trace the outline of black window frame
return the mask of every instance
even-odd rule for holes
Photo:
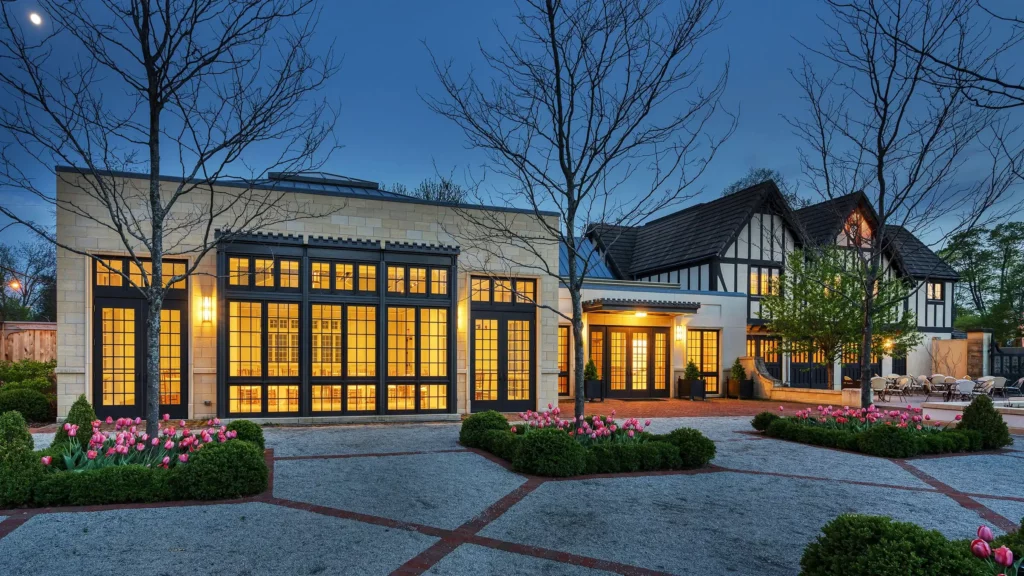
[[[926,301],[934,303],[944,303],[945,289],[945,283],[940,281],[928,281],[925,286],[926,294]],[[934,296],[933,288],[938,291],[938,297]]]
[[[451,272],[447,266],[426,265],[414,263],[390,262],[383,268],[384,273],[383,282],[383,290],[389,298],[446,300],[450,298],[453,289]],[[425,293],[413,293],[409,292],[410,274],[410,269],[425,269]],[[403,268],[403,283],[404,289],[401,293],[388,290],[388,268]],[[437,295],[434,290],[433,270],[441,270],[446,272],[446,293]]]

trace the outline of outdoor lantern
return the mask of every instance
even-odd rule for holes
[[[685,325],[680,324],[675,326],[675,341],[682,342],[685,338]]]
[[[643,318],[647,316],[647,312],[643,311],[637,311],[636,310],[635,315],[637,318]]]
[[[211,323],[212,321],[213,310],[212,297],[208,296],[204,296],[202,300],[202,323]]]

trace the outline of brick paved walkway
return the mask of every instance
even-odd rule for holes
[[[618,418],[629,418],[721,417],[730,416],[752,416],[764,411],[778,412],[779,405],[785,406],[785,412],[791,413],[809,406],[803,404],[771,402],[760,400],[741,400],[718,398],[710,398],[704,401],[697,400],[693,401],[673,399],[629,401],[618,399],[607,399],[602,402],[585,402],[585,411],[587,415],[609,415],[613,409]],[[559,405],[563,413],[572,413],[574,409],[573,400],[561,400]]]

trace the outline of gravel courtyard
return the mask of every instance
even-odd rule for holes
[[[883,514],[939,530],[951,537],[969,537],[981,522],[1001,532],[1019,523],[1024,511],[1024,437],[1017,437],[1013,451],[997,454],[891,461],[751,436],[748,417],[658,418],[651,431],[664,432],[683,425],[700,429],[718,444],[714,467],[696,472],[555,480],[525,477],[457,444],[458,424],[266,429],[267,446],[274,450],[272,490],[241,502],[0,512],[0,573],[15,575],[92,575],[128,571],[138,575],[503,574],[719,574],[796,575],[801,551],[827,521],[843,512]]]

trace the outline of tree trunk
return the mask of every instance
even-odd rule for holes
[[[873,270],[868,272],[867,277],[868,284],[871,288],[867,289],[863,309],[863,328],[860,359],[859,360],[861,372],[861,402],[863,407],[871,406],[873,392],[870,385],[871,373],[871,358],[873,334],[873,318],[874,292],[873,287],[875,275]]]
[[[834,389],[834,374],[835,366],[834,359],[826,364],[827,382],[826,390],[830,390]]]
[[[152,273],[145,291],[148,307],[146,322],[146,354],[145,417],[147,422],[146,431],[151,436],[157,436],[160,424],[160,345],[161,315],[163,296],[162,262],[163,256],[163,207],[160,189],[161,158],[160,153],[160,117],[162,106],[160,101],[154,61],[148,52],[145,56],[149,85],[149,151],[150,163],[149,186],[149,205],[151,214],[150,255]],[[143,4],[143,44],[147,43],[150,17],[148,3]]]
[[[584,414],[585,407],[584,398],[584,371],[585,353],[583,339],[582,297],[580,288],[570,288],[572,304],[572,320],[574,344],[574,373],[575,389],[574,414],[577,419]]]

